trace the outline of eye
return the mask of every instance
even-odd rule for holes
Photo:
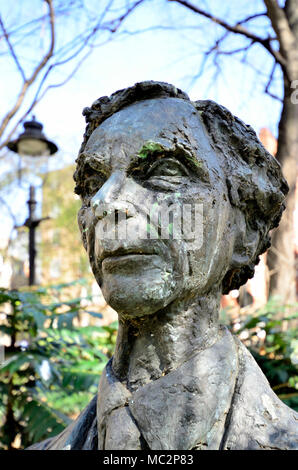
[[[158,161],[152,164],[146,174],[147,178],[170,177],[188,176],[188,172],[184,166],[178,161],[174,159],[168,158],[162,161]]]
[[[187,170],[182,163],[174,158],[164,158],[154,162],[147,170],[143,178],[143,184],[151,188],[155,188],[162,191],[175,191],[181,184],[185,184],[188,179],[189,174]]]

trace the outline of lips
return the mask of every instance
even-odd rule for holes
[[[97,261],[98,267],[107,273],[118,273],[123,272],[124,274],[138,270],[153,263],[154,266],[158,261],[161,249],[156,246],[149,244],[146,246],[136,246],[138,245],[124,247],[123,245],[115,244],[109,246],[106,242],[100,246],[97,246],[98,249],[97,254]]]
[[[127,257],[133,255],[137,256],[138,255],[150,255],[157,254],[155,250],[151,249],[148,247],[133,247],[129,248],[119,247],[117,249],[111,250],[105,250],[104,248],[99,258],[100,263],[101,262],[108,258],[118,258]]]
[[[106,257],[102,262],[102,268],[104,272],[114,273],[113,272],[120,274],[121,273],[128,275],[136,272],[136,270],[143,269],[147,266],[154,267],[160,266],[160,258],[156,255],[135,253],[125,254],[126,255]]]

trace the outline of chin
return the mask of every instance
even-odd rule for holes
[[[107,303],[120,315],[132,318],[152,315],[166,306],[176,298],[178,290],[176,283],[173,279],[164,280],[161,276],[159,278],[149,279],[147,276],[142,279],[135,276],[128,276],[115,275],[111,276],[103,276],[103,280],[101,288],[104,297]]]

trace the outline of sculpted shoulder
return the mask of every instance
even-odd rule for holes
[[[139,388],[136,392],[132,393],[113,375],[111,360],[104,371],[100,382],[98,394],[76,420],[58,436],[29,448],[37,450],[72,450],[77,449],[122,450],[169,450],[173,449],[244,450],[278,449],[283,450],[298,449],[298,414],[282,403],[271,389],[265,376],[245,346],[235,337],[225,330],[221,338],[211,347],[195,355],[174,371],[158,380]],[[95,421],[97,403],[97,418]]]
[[[239,365],[240,369],[230,414],[228,427],[224,442],[223,449],[247,449],[251,450],[272,449],[285,450],[298,449],[298,413],[287,406],[278,398],[271,388],[265,376],[252,356],[245,346],[235,336],[235,340],[238,344],[239,350]]]

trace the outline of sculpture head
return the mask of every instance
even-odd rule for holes
[[[270,246],[269,231],[278,225],[284,207],[283,202],[288,189],[278,163],[263,147],[252,128],[246,125],[223,107],[211,101],[190,101],[185,93],[168,84],[156,82],[144,82],[106,97],[101,98],[84,110],[87,126],[75,173],[76,191],[83,198],[78,217],[82,237],[94,275],[108,303],[121,315],[131,317],[153,314],[174,301],[210,293],[225,293],[245,283],[252,275],[260,254]],[[195,234],[191,235],[191,224],[195,224]]]

